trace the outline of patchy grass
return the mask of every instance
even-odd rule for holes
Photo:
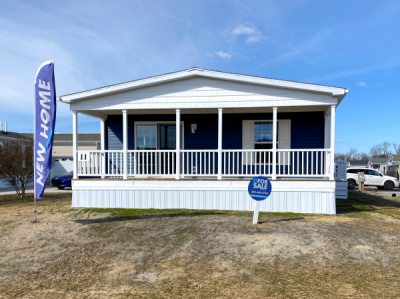
[[[337,214],[344,214],[348,217],[366,218],[371,217],[371,213],[378,213],[382,215],[388,216],[400,219],[400,203],[399,199],[393,199],[383,196],[374,195],[368,194],[361,194],[358,192],[349,192],[349,197],[347,200],[341,199],[337,199],[336,203],[337,209]]]
[[[348,200],[337,200],[338,215],[315,215],[288,213],[260,213],[260,224],[256,226],[251,225],[252,212],[189,210],[123,209],[70,209],[71,193],[46,194],[43,200],[38,201],[39,223],[31,224],[33,202],[32,197],[21,200],[13,196],[0,196],[0,297],[9,298],[35,297],[58,298],[304,298],[400,298],[400,255],[398,251],[400,244],[400,205],[398,200],[353,192]]]

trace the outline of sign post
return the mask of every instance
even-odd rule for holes
[[[248,188],[248,192],[251,198],[252,197],[255,201],[254,213],[253,220],[253,224],[257,224],[258,223],[258,219],[260,207],[260,201],[264,200],[271,194],[272,188],[271,182],[270,182],[267,177],[260,176],[253,178],[249,183]]]
[[[37,223],[36,212],[36,199],[41,199],[45,190],[47,178],[51,170],[53,141],[56,117],[56,96],[54,70],[54,61],[47,61],[42,64],[37,71],[35,79],[34,106],[34,223]]]
[[[358,175],[358,182],[359,190],[360,192],[364,192],[364,187],[365,177],[364,172],[359,172]]]

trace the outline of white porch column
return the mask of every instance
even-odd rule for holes
[[[218,180],[221,180],[222,178],[222,137],[222,113],[223,109],[219,107],[218,112]]]
[[[331,107],[331,125],[330,130],[331,128],[330,137],[330,174],[329,176],[331,180],[334,180],[335,165],[334,163],[335,143],[335,115],[336,107],[337,106],[333,105]]]
[[[101,129],[101,148],[100,148],[102,152],[101,153],[101,178],[105,178],[105,151],[104,153],[105,147],[105,119],[101,119],[100,122],[101,126],[100,131]]]
[[[78,148],[78,112],[76,111],[72,111],[73,115],[73,179],[77,179],[78,177],[78,156],[77,152]]]
[[[123,178],[125,181],[128,177],[128,133],[127,122],[128,124],[127,117],[127,110],[123,109],[125,110],[122,110],[123,116]]]
[[[273,107],[273,144],[272,153],[273,151],[272,157],[273,161],[272,162],[272,179],[275,180],[276,178],[276,170],[277,152],[277,145],[276,147],[277,141],[277,107]]]
[[[181,138],[180,133],[180,122],[181,117],[180,113],[180,109],[176,109],[176,171],[175,178],[176,180],[180,180],[180,169],[181,171],[180,162],[180,142]]]

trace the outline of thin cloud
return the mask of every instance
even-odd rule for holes
[[[381,69],[392,68],[397,66],[400,65],[400,61],[392,61],[394,62],[383,64],[370,66],[365,68],[359,69],[355,69],[342,71],[325,76],[316,78],[313,79],[315,80],[310,80],[307,82],[312,82],[316,83],[331,80],[350,76],[363,73],[367,73],[372,71]]]
[[[214,53],[223,59],[226,60],[228,60],[232,58],[232,55],[228,53],[221,51],[217,52]]]
[[[367,83],[365,82],[360,82],[355,84],[359,85],[357,86],[366,87],[367,85]]]
[[[241,36],[247,36],[246,43],[254,43],[259,42],[263,39],[265,38],[263,34],[260,30],[253,26],[241,24],[237,26],[231,31],[231,33],[235,39],[236,37]]]

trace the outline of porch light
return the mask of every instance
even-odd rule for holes
[[[191,124],[191,133],[194,134],[196,133],[197,128],[197,124]]]

